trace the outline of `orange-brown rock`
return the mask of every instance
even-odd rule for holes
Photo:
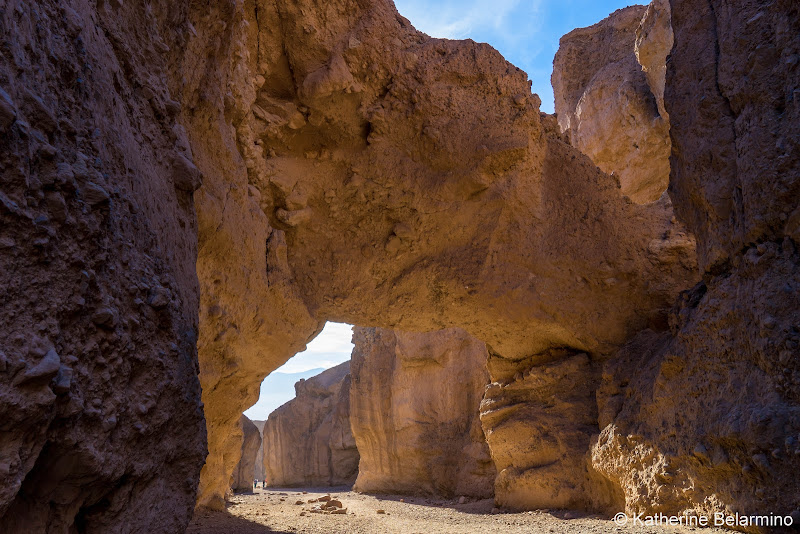
[[[186,72],[184,91],[190,135],[206,183],[198,194],[200,237],[198,271],[203,289],[199,348],[210,453],[202,478],[199,503],[221,502],[222,487],[233,467],[224,464],[226,440],[242,409],[254,402],[262,378],[301,348],[325,320],[423,331],[458,326],[485,341],[503,358],[520,360],[557,346],[606,355],[643,327],[665,328],[665,313],[678,291],[693,284],[691,243],[670,228],[671,209],[666,201],[638,207],[623,197],[615,180],[599,171],[590,160],[547,133],[525,76],[487,45],[431,39],[413,29],[386,0],[349,7],[339,19],[310,4],[283,1],[212,8],[205,18],[191,21],[200,36],[187,50],[193,68]]]
[[[271,413],[264,427],[264,462],[267,483],[272,486],[316,486],[352,484],[357,476],[359,457],[350,427],[350,362],[345,362],[307,380],[302,379],[295,384],[296,397]]]
[[[358,476],[354,488],[359,491],[471,496],[483,498],[492,496],[496,472],[478,419],[478,407],[489,379],[486,364],[488,354],[484,343],[455,328],[429,333],[411,333],[378,328],[355,328],[351,369],[352,377],[350,411],[351,426],[360,455]]]
[[[672,334],[642,333],[606,365],[604,384],[598,393],[602,431],[592,450],[592,464],[623,491],[629,511],[675,513],[761,514],[763,509],[797,517],[799,482],[794,474],[800,470],[800,365],[797,356],[800,343],[800,259],[797,235],[791,222],[800,194],[800,156],[790,148],[800,136],[800,108],[795,104],[800,73],[796,65],[800,47],[792,28],[800,26],[800,13],[791,2],[743,2],[733,12],[717,1],[672,0],[671,5],[675,43],[667,69],[665,104],[672,123],[673,152],[670,191],[678,215],[696,232],[703,282],[679,299],[671,320]],[[763,531],[751,525],[746,530]]]
[[[635,52],[637,60],[646,76],[651,91],[656,100],[659,115],[668,122],[669,116],[664,106],[664,96],[666,72],[666,61],[674,43],[674,37],[671,24],[671,13],[669,0],[652,0],[644,14],[636,31]]]
[[[663,106],[663,92],[665,61],[671,42],[666,42],[669,31],[669,8],[655,3],[648,7],[633,6],[618,10],[602,21],[592,26],[574,30],[561,38],[559,49],[555,56],[552,82],[555,98],[555,109],[562,131],[569,133],[570,143],[590,157],[602,170],[616,175],[624,193],[636,203],[656,201],[668,187],[670,143],[668,116],[658,113]],[[646,63],[647,76],[637,60]]]
[[[205,457],[203,416],[197,379],[196,345],[199,290],[194,269],[197,229],[191,190],[200,178],[176,111],[175,93],[167,75],[182,37],[172,26],[172,16],[181,17],[168,2],[75,2],[8,0],[0,10],[0,212],[0,532],[181,532],[191,517],[198,474]]]
[[[231,488],[235,490],[252,490],[256,465],[258,454],[262,449],[262,441],[261,434],[255,423],[242,414],[240,421],[240,426],[242,435],[241,450],[241,455],[232,476]]]

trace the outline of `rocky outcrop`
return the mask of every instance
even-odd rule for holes
[[[668,122],[669,116],[664,106],[664,96],[666,73],[666,61],[674,43],[674,37],[671,22],[671,12],[669,0],[652,0],[648,6],[642,19],[636,30],[635,52],[637,60],[646,76],[649,87],[656,100],[659,116]]]
[[[256,465],[258,454],[262,449],[262,441],[261,434],[257,426],[250,419],[243,415],[240,420],[240,424],[242,435],[241,454],[240,459],[233,474],[231,485],[232,490],[252,490]]]
[[[442,495],[447,496],[461,495],[483,498],[492,496],[496,473],[478,417],[478,410],[484,389],[489,380],[486,362],[488,355],[485,344],[459,329],[450,329],[429,333],[410,333],[377,328],[358,328],[354,329],[354,348],[351,366],[351,425],[360,456],[359,472],[354,488],[359,491]]]
[[[593,465],[623,490],[629,511],[759,514],[766,510],[785,515],[797,510],[798,481],[795,475],[800,469],[800,361],[797,356],[800,343],[799,258],[796,216],[800,195],[799,110],[798,96],[800,45],[792,28],[800,26],[800,12],[795,4],[745,2],[731,12],[719,1],[672,0],[671,5],[675,43],[667,69],[665,105],[670,117],[673,148],[670,191],[677,213],[696,234],[703,282],[681,297],[671,320],[671,334],[643,333],[606,366],[607,383],[598,395],[603,430],[592,452]]]
[[[656,0],[649,7],[633,6],[616,11],[607,18],[592,26],[574,30],[561,38],[559,49],[555,56],[552,82],[555,98],[555,109],[561,129],[569,134],[570,143],[590,157],[603,171],[616,175],[624,193],[636,203],[652,202],[660,198],[668,186],[670,145],[668,116],[663,111],[663,93],[666,56],[672,46],[669,22],[669,8],[665,1]]]
[[[553,350],[526,360],[510,363],[493,358],[488,362],[493,381],[481,402],[480,417],[498,474],[495,486],[495,500],[499,505],[515,509],[532,509],[550,507],[606,511],[619,510],[623,501],[620,490],[597,473],[590,465],[586,454],[597,432],[598,414],[594,385],[599,382],[601,364],[585,353],[563,350]]]
[[[266,421],[262,421],[254,420],[253,422],[256,426],[259,432],[260,437],[262,437],[256,457],[254,468],[254,472],[252,476],[253,479],[261,481],[265,480],[264,453],[264,449],[263,432]]]
[[[0,404],[0,532],[180,532],[191,516],[198,473],[206,454],[196,355],[198,284],[194,270],[197,228],[191,192],[200,183],[167,72],[181,36],[171,25],[175,11],[169,2],[116,2],[4,1],[0,13],[3,50],[0,60]]]
[[[549,133],[524,75],[488,45],[432,39],[418,32],[385,0],[350,6],[339,20],[310,3],[278,1],[216,6],[191,22],[199,37],[185,47],[192,68],[186,70],[183,98],[191,112],[187,125],[205,182],[198,194],[200,237],[198,272],[203,288],[199,349],[210,453],[200,488],[201,504],[218,503],[233,465],[226,465],[224,451],[239,445],[227,441],[242,409],[254,402],[262,377],[303,347],[326,319],[420,332],[458,326],[488,343],[499,357],[517,361],[556,347],[607,355],[644,327],[666,328],[666,312],[679,291],[694,284],[691,242],[672,227],[668,201],[634,206],[621,194],[615,179],[600,172],[590,160]]]
[[[267,483],[272,486],[328,486],[353,484],[358,471],[359,454],[350,427],[350,362],[345,362],[307,380],[302,379],[296,383],[296,397],[271,413],[264,427],[264,462]]]

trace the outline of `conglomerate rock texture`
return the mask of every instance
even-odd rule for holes
[[[391,492],[486,498],[493,495],[496,473],[478,417],[478,408],[489,378],[486,366],[488,354],[484,343],[455,328],[429,333],[416,333],[356,327],[354,331],[354,349],[351,363],[350,422],[360,457],[358,476],[354,488],[359,491]]]
[[[241,456],[232,477],[231,488],[234,490],[252,490],[258,454],[262,449],[262,440],[261,433],[255,423],[245,416],[243,414],[240,420],[240,425],[242,433],[241,452]]]
[[[270,414],[264,427],[263,436],[264,463],[267,483],[271,486],[331,486],[352,484],[358,472],[359,455],[350,425],[350,362],[345,362],[307,380],[302,379],[295,384],[296,397]]]
[[[800,210],[796,201],[800,196],[800,87],[800,7],[794,2],[740,2],[734,11],[722,1],[671,0],[675,44],[667,68],[665,105],[670,117],[672,144],[670,191],[677,213],[698,237],[698,258],[704,280],[680,299],[671,318],[671,334],[642,333],[607,364],[598,400],[603,430],[592,451],[592,464],[623,490],[629,511],[643,511],[758,514],[767,511],[785,515],[798,509],[800,458],[800,261]]]
[[[562,37],[554,61],[554,70],[551,78],[555,97],[555,109],[561,130],[568,133],[570,142],[589,157],[603,170],[616,176],[624,193],[638,204],[658,200],[668,186],[670,145],[668,116],[663,111],[663,93],[666,56],[672,45],[669,21],[669,5],[656,1],[648,7],[632,6],[618,10],[602,21],[590,27],[576,29]]]
[[[96,3],[87,1],[8,0],[0,8],[0,270],[0,532],[180,532],[193,511],[199,469],[205,458],[203,415],[197,378],[198,283],[194,270],[197,228],[191,191],[200,184],[168,76],[176,34],[170,28],[181,15],[169,2]]]
[[[192,146],[205,181],[196,198],[200,225],[198,271],[203,289],[199,350],[210,454],[201,479],[200,504],[220,506],[230,471],[225,452],[239,446],[231,437],[241,410],[255,401],[262,377],[303,347],[326,320],[421,331],[459,326],[487,343],[499,358],[531,362],[553,346],[607,356],[641,328],[666,329],[666,313],[679,291],[695,284],[693,244],[670,220],[673,214],[666,198],[648,205],[634,205],[622,194],[615,179],[599,171],[589,159],[561,141],[540,110],[524,73],[509,64],[489,45],[432,39],[416,31],[387,0],[360,3],[338,0],[322,7],[307,1],[263,0],[252,3],[220,3],[191,21],[196,36],[187,45],[183,97]],[[584,488],[584,474],[570,465],[559,484]],[[588,438],[576,441],[581,456],[588,454]],[[578,434],[585,431],[583,420],[575,422]],[[585,382],[589,396],[595,384]]]

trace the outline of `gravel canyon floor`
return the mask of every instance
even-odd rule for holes
[[[337,488],[299,488],[258,490],[254,493],[236,494],[224,512],[198,510],[186,534],[257,534],[273,532],[284,533],[364,534],[371,533],[423,534],[432,533],[556,533],[599,534],[612,533],[683,534],[691,531],[709,534],[730,532],[714,528],[618,526],[613,520],[594,515],[560,510],[513,513],[492,513],[494,506],[492,498],[458,504],[458,499],[451,500],[393,495],[369,495],[352,492],[345,487]],[[348,512],[342,515],[329,515],[311,512],[316,503],[307,502],[326,495],[338,500]]]

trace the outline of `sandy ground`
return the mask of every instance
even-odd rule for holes
[[[516,513],[492,513],[494,507],[492,499],[459,504],[457,500],[449,500],[391,495],[365,495],[351,492],[346,488],[270,489],[235,495],[226,512],[198,511],[187,531],[188,534],[261,534],[266,533],[355,534],[389,533],[408,534],[453,533],[539,533],[618,534],[628,532],[642,534],[683,534],[691,532],[706,534],[730,533],[730,531],[685,527],[651,527],[628,524],[621,527],[608,518],[559,510]],[[327,495],[339,500],[347,511],[345,515],[329,515],[311,512],[315,505],[307,501]],[[379,514],[377,510],[384,510],[386,514]],[[295,503],[301,500],[305,503],[300,505]]]

